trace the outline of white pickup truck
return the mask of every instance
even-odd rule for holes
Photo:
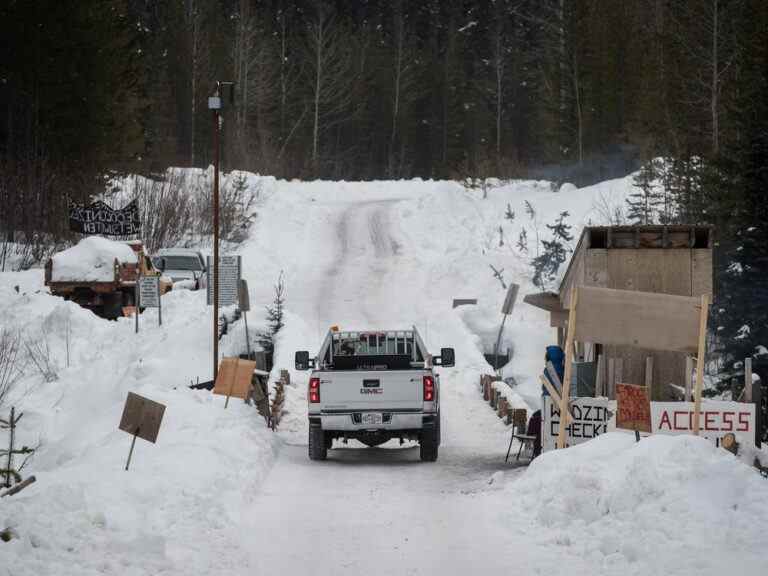
[[[376,446],[394,438],[419,441],[421,460],[436,461],[440,442],[440,377],[433,370],[433,365],[447,367],[454,365],[454,349],[444,347],[436,358],[429,355],[416,329],[406,330],[354,332],[329,331],[316,358],[311,359],[307,351],[295,352],[296,370],[312,370],[308,385],[309,457],[313,460],[324,460],[334,439],[356,439],[369,446]]]

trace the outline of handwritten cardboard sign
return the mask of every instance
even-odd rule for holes
[[[153,443],[157,442],[156,441],[166,406],[162,404],[141,396],[135,393],[129,392],[127,397],[119,427],[119,429]]]
[[[651,432],[651,417],[650,402],[646,387],[626,384],[617,384],[616,389],[617,405],[616,428],[639,431],[649,433]]]
[[[605,433],[615,428],[615,420],[616,402],[605,398],[596,398],[584,397],[582,398],[572,398],[569,404],[572,419],[566,426],[566,445],[571,446],[585,442],[597,436]],[[560,412],[559,405],[552,401],[551,396],[543,396],[542,423],[542,447],[543,451],[555,449],[560,423]]]
[[[700,435],[713,441],[718,444],[725,434],[732,433],[736,436],[738,442],[744,446],[754,446],[756,421],[755,404],[725,401],[704,400],[701,405]],[[694,406],[693,402],[653,402],[651,405],[652,425],[653,434],[692,434]]]

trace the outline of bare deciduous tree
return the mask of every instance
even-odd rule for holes
[[[332,12],[319,1],[313,19],[308,22],[305,36],[308,68],[308,78],[312,86],[312,162],[316,167],[321,155],[321,135],[336,125],[349,119],[354,96],[353,89],[355,71],[351,48],[352,44],[349,40],[346,29]]]
[[[4,402],[13,389],[15,385],[24,375],[24,365],[21,357],[19,353],[22,346],[22,341],[21,334],[17,331],[6,328],[0,329],[0,406],[3,406]]]

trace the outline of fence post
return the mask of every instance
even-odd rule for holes
[[[752,358],[746,358],[744,362],[745,383],[744,388],[744,398],[745,402],[749,403],[753,401],[752,362]]]
[[[762,382],[759,381],[754,383],[749,387],[752,391],[751,397],[753,402],[755,403],[755,445],[759,450],[761,447],[761,440],[763,427],[762,414]]]

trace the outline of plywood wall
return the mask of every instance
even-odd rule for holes
[[[699,296],[713,293],[712,249],[670,248],[642,248],[588,249],[582,244],[576,254],[569,276],[564,284],[560,295],[564,308],[568,308],[570,289],[574,284],[690,296]],[[646,357],[653,356],[653,379],[652,398],[660,400],[668,399],[672,396],[667,384],[671,383],[683,386],[685,377],[685,355],[681,353],[652,351],[628,347],[604,346],[605,358],[621,358],[623,362],[623,379],[625,383],[642,385],[645,381]]]

